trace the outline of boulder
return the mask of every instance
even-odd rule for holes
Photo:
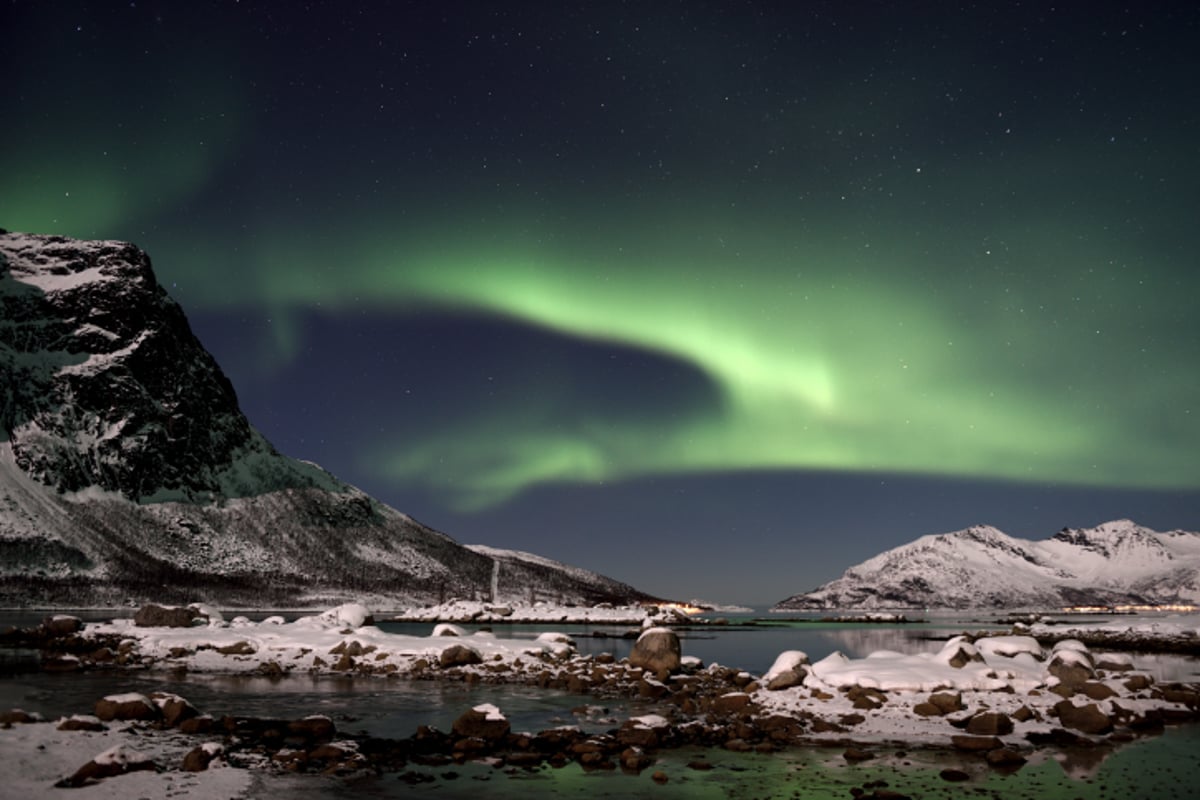
[[[965,706],[962,702],[962,697],[961,693],[940,692],[931,694],[928,699],[928,702],[939,709],[942,715],[953,713],[964,710]]]
[[[968,721],[966,728],[968,734],[980,736],[1003,736],[1012,733],[1014,726],[1012,721],[1006,714],[997,712],[983,712],[975,715]]]
[[[632,648],[629,658],[630,665],[640,667],[653,673],[661,680],[681,667],[681,647],[677,634],[665,628],[647,628],[639,637]]]
[[[134,617],[134,625],[140,627],[190,627],[195,624],[206,622],[208,618],[197,610],[192,608],[162,606],[155,604],[147,604],[138,609]]]
[[[729,692],[712,699],[711,708],[713,712],[720,714],[731,714],[739,712],[745,709],[750,703],[750,696],[743,692]]]
[[[96,717],[103,721],[112,721],[155,720],[161,717],[162,713],[158,706],[144,695],[133,693],[107,696],[96,703],[94,711]]]
[[[493,704],[481,704],[467,711],[457,718],[453,724],[452,730],[455,735],[464,738],[476,738],[487,742],[494,743],[504,739],[509,733],[511,729],[509,721]]]
[[[198,772],[206,770],[212,761],[224,751],[220,743],[205,743],[194,748],[185,755],[180,768],[186,772]]]
[[[313,715],[299,720],[289,721],[288,726],[288,735],[302,738],[311,743],[322,743],[331,741],[336,734],[336,726],[329,717],[322,715]]]
[[[164,723],[170,727],[176,727],[184,721],[199,716],[199,711],[187,700],[175,694],[156,692],[149,697],[160,709]]]
[[[42,623],[42,627],[46,634],[53,637],[67,636],[81,631],[84,627],[83,621],[79,617],[64,615],[54,615],[44,619]]]
[[[1054,710],[1064,728],[1076,730],[1086,734],[1099,735],[1110,733],[1113,729],[1111,719],[1094,702],[1081,706],[1076,706],[1068,700],[1062,700],[1054,706]]]
[[[483,660],[481,654],[473,648],[462,644],[455,644],[444,649],[439,658],[439,665],[443,668],[480,664]]]

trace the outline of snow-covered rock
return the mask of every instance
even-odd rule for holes
[[[951,533],[924,536],[911,543],[889,550],[847,570],[842,577],[810,592],[789,597],[774,608],[778,611],[838,608],[1053,608],[1085,606],[1200,604],[1200,533],[1180,531],[1156,532],[1124,519],[1085,529],[1064,529],[1047,540],[1035,541],[1011,537],[990,526],[978,526]]]

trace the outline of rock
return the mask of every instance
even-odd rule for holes
[[[1142,691],[1147,689],[1151,686],[1153,682],[1150,676],[1143,674],[1135,674],[1126,679],[1123,684],[1128,691],[1135,692]]]
[[[62,719],[58,725],[56,730],[63,731],[77,731],[100,732],[109,729],[95,717],[83,715],[74,715],[71,717]]]
[[[631,746],[622,751],[619,758],[622,769],[628,772],[637,773],[654,763],[654,759],[639,748]]]
[[[969,752],[985,752],[996,749],[1002,748],[1003,744],[999,738],[992,736],[956,735],[951,737],[951,744],[956,749]]]
[[[665,628],[649,628],[641,633],[634,645],[629,656],[629,663],[635,667],[640,667],[653,673],[661,680],[665,680],[667,676],[679,669],[681,664],[681,647],[677,634]]]
[[[453,724],[452,730],[455,735],[465,738],[477,738],[485,742],[494,743],[503,739],[509,734],[511,727],[509,722],[494,705],[482,704],[467,711],[458,717]]]
[[[94,713],[102,721],[111,721],[156,720],[162,716],[162,712],[149,698],[140,694],[131,693],[127,694],[107,696],[96,703]]]
[[[730,692],[713,698],[711,707],[714,712],[720,714],[733,714],[744,710],[750,703],[750,696],[743,692]]]
[[[942,715],[953,713],[964,710],[965,706],[962,702],[962,697],[961,693],[955,693],[941,692],[931,694],[928,699],[928,702],[936,707],[940,710]]]
[[[853,762],[857,762],[869,760],[875,758],[874,754],[870,752],[857,747],[849,747],[843,752],[843,757],[846,761]]]
[[[934,704],[927,702],[923,702],[915,704],[912,710],[914,714],[924,717],[941,716],[945,713]]]
[[[65,615],[56,615],[44,618],[41,626],[47,635],[54,637],[68,636],[84,629],[84,623],[79,617]]]
[[[1099,735],[1110,733],[1113,728],[1111,720],[1095,703],[1090,703],[1083,706],[1076,706],[1067,699],[1055,704],[1054,709],[1063,727],[1079,731],[1086,734]]]
[[[178,695],[156,692],[149,697],[159,708],[164,722],[169,727],[176,727],[186,720],[199,716],[199,711],[186,700]]]
[[[150,757],[130,749],[121,744],[98,755],[83,765],[71,776],[60,781],[55,785],[61,787],[79,787],[111,777],[131,772],[158,769]]]
[[[779,691],[801,685],[807,676],[807,671],[801,667],[797,669],[788,670],[773,677],[767,682],[766,688],[770,691]]]
[[[969,774],[961,770],[953,769],[944,769],[938,774],[942,779],[948,782],[963,782],[969,780]]]
[[[205,743],[194,748],[185,755],[180,768],[186,772],[198,772],[206,770],[212,761],[223,752],[223,746],[217,743]]]
[[[235,643],[217,648],[217,652],[223,655],[249,655],[256,652],[256,648],[248,642],[243,639]]]
[[[181,733],[192,735],[203,735],[212,732],[215,727],[216,722],[212,716],[208,715],[201,715],[201,716],[183,720],[179,724],[179,729]]]
[[[289,735],[303,738],[310,743],[322,743],[331,741],[336,736],[336,726],[329,717],[322,715],[314,715],[298,720],[290,721],[287,726]]]
[[[37,713],[32,714],[21,709],[12,709],[4,712],[0,712],[0,725],[5,726],[10,726],[14,724],[29,724],[41,721],[41,717]]]
[[[138,609],[134,617],[134,625],[140,627],[190,627],[198,622],[202,623],[207,621],[207,616],[192,608],[178,607],[166,607],[155,604],[147,604]]]
[[[1092,700],[1103,700],[1117,696],[1117,692],[1105,684],[1093,681],[1089,681],[1078,686],[1077,691]]]
[[[443,668],[480,664],[483,660],[481,654],[473,648],[463,644],[455,644],[443,650],[439,658],[439,665]]]
[[[968,722],[966,729],[968,734],[980,736],[1003,736],[1012,733],[1014,726],[1012,721],[1006,714],[997,712],[982,712],[972,717]]]
[[[663,784],[667,783],[669,779],[668,775],[664,772],[660,770],[653,773],[651,777],[654,782],[659,784]]]
[[[1083,654],[1070,650],[1062,650],[1054,654],[1047,665],[1046,671],[1058,679],[1063,685],[1075,687],[1095,678],[1095,673],[1090,661],[1090,657],[1085,658]]]

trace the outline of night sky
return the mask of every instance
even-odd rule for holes
[[[1032,539],[1122,516],[1159,529],[1200,529],[1200,61],[1200,4],[1079,3],[631,2],[5,2],[0,8],[0,226],[12,230],[131,240],[151,253],[159,276],[232,380],[248,417],[284,454],[307,459],[461,541],[524,549],[597,570],[661,595],[763,604],[812,588],[872,554],[920,536],[984,522]]]

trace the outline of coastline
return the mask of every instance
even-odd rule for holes
[[[786,652],[761,676],[683,655],[666,669],[578,653],[570,634],[548,630],[526,639],[501,639],[486,631],[469,632],[454,623],[439,623],[428,637],[382,632],[365,606],[349,604],[288,622],[278,615],[255,622],[197,605],[186,611],[187,626],[137,625],[133,619],[86,623],[67,615],[51,615],[25,638],[42,649],[42,669],[64,671],[111,670],[254,675],[285,679],[290,675],[351,676],[356,680],[439,681],[552,688],[595,699],[630,700],[656,705],[656,714],[630,716],[603,735],[555,729],[525,733],[472,731],[468,720],[478,709],[463,709],[463,730],[446,732],[421,728],[409,738],[383,740],[339,732],[330,719],[321,739],[300,740],[303,758],[268,732],[312,723],[230,716],[179,726],[153,710],[186,698],[126,698],[130,710],[70,716],[97,725],[127,724],[139,743],[160,738],[181,748],[181,736],[215,751],[210,763],[252,769],[354,774],[364,771],[404,773],[410,765],[484,763],[524,770],[567,765],[638,773],[652,766],[660,753],[698,747],[732,753],[771,753],[809,747],[842,749],[845,761],[868,761],[892,751],[933,750],[966,754],[992,769],[1009,770],[1063,748],[1110,749],[1200,718],[1200,686],[1194,683],[1156,684],[1128,654],[1094,652],[1077,638],[1089,629],[1021,626],[996,636],[954,636],[935,654],[876,653],[857,660],[836,653],[813,664],[799,651]],[[1195,637],[1193,619],[1096,629],[1138,637],[1143,646]],[[560,623],[567,617],[584,624],[600,621],[575,609],[545,608],[542,613]],[[169,771],[180,755],[169,748],[154,764]],[[647,627],[654,614],[643,613],[643,628],[678,640],[668,627]],[[593,609],[607,623],[626,611]],[[1055,646],[1045,649],[1033,635],[1059,637]],[[18,749],[33,738],[3,734]],[[205,719],[199,708],[186,719]],[[503,719],[503,708],[488,713]]]

